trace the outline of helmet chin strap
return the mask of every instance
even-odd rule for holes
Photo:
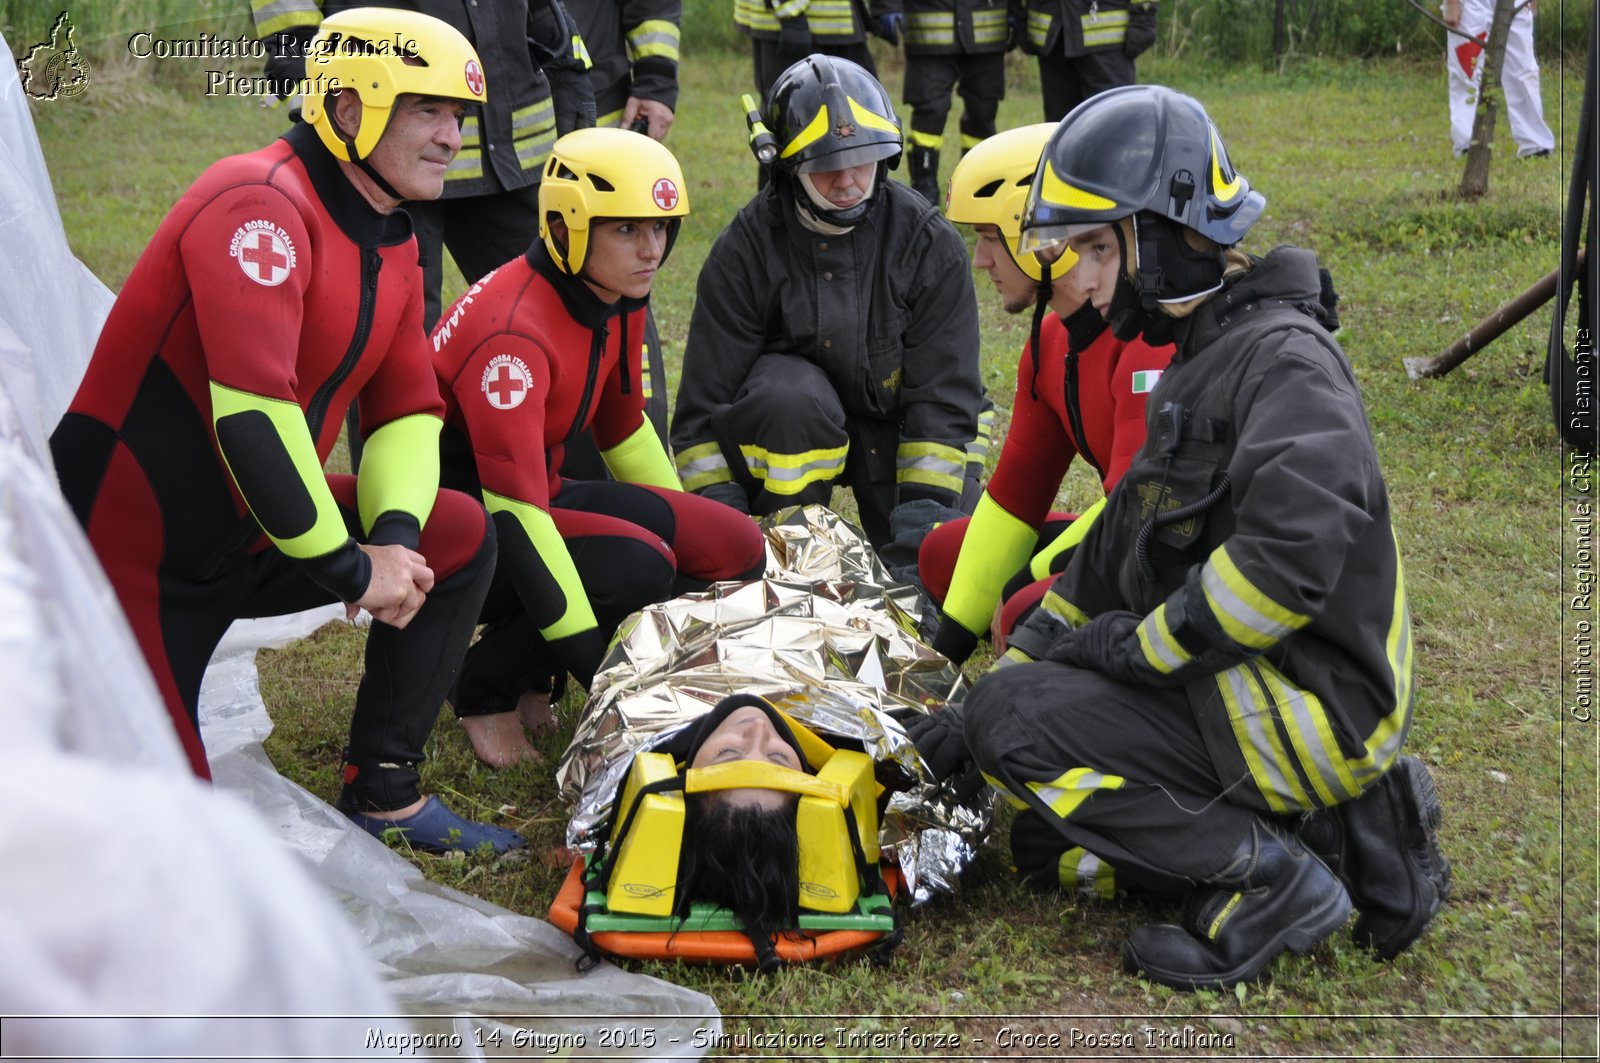
[[[1032,375],[1030,381],[1030,394],[1033,399],[1037,399],[1037,377],[1040,370],[1041,358],[1040,351],[1042,324],[1050,300],[1053,295],[1053,263],[1042,264],[1041,277],[1036,286],[1035,301],[1030,330],[1030,347],[1032,366]]]
[[[351,159],[355,164],[376,183],[381,190],[389,197],[398,201],[405,201],[407,198],[394,188],[370,162],[366,157]],[[352,146],[350,154],[354,155],[354,150]]]

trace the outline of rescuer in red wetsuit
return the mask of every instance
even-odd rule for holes
[[[765,566],[764,540],[747,516],[721,503],[684,492],[664,447],[646,418],[640,359],[649,292],[689,206],[680,166],[667,148],[640,133],[608,128],[579,130],[558,140],[540,188],[541,236],[522,257],[507,263],[470,289],[442,318],[434,331],[434,363],[447,406],[443,464],[446,484],[481,493],[496,526],[501,560],[481,619],[487,626],[466,657],[453,703],[481,759],[497,766],[536,756],[522,729],[547,724],[552,676],[565,670],[588,688],[617,623],[640,607],[720,580],[756,578]],[[590,428],[615,482],[563,478],[563,446]]]
[[[1145,399],[1172,356],[1172,346],[1118,341],[1066,276],[1073,262],[1068,256],[1049,264],[1017,249],[1024,203],[1041,151],[1055,124],[1043,123],[1008,131],[981,142],[962,159],[952,176],[946,216],[979,230],[974,265],[989,272],[1009,314],[1034,307],[1036,328],[1020,362],[1011,423],[998,463],[973,516],[939,525],[924,539],[917,564],[923,585],[943,607],[933,646],[958,664],[969,657],[1003,599],[998,629],[1003,633],[1039,601],[1100,508],[1098,503],[1081,517],[1051,511],[1052,502],[1075,455],[1091,465],[1108,493],[1125,471],[1145,437]]]
[[[418,849],[511,848],[523,843],[512,831],[464,820],[418,790],[423,748],[472,630],[493,567],[494,537],[482,507],[468,495],[438,490],[437,460],[442,408],[429,364],[416,245],[402,201],[436,198],[456,150],[465,103],[484,101],[484,78],[472,46],[444,22],[410,12],[359,8],[325,20],[313,44],[303,123],[263,150],[223,160],[207,170],[168,214],[130,276],[104,328],[80,389],[51,439],[64,493],[83,524],[146,656],[197,775],[209,774],[196,720],[200,682],[210,655],[233,619],[287,613],[338,600],[372,613],[365,669],[356,697],[338,807],[372,833],[399,827]],[[359,396],[369,442],[359,479],[322,473],[346,409]]]

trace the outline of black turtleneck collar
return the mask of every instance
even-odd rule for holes
[[[634,299],[624,296],[614,303],[607,303],[600,299],[583,279],[561,270],[551,257],[542,239],[535,239],[524,256],[529,267],[546,279],[560,297],[566,310],[573,320],[592,330],[599,328],[612,316],[629,314],[647,304],[649,299]]]
[[[377,247],[400,244],[411,238],[413,231],[410,215],[401,207],[386,215],[376,212],[346,176],[313,127],[299,122],[283,135],[306,169],[313,186],[329,215],[347,237],[360,246]]]

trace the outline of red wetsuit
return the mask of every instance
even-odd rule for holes
[[[401,807],[415,791],[415,769],[449,677],[435,674],[463,651],[471,628],[448,622],[452,597],[483,595],[494,551],[483,509],[469,497],[437,490],[437,437],[442,413],[421,322],[420,271],[407,214],[379,215],[369,207],[307,125],[258,151],[221,160],[206,171],[169,212],[129,277],[106,322],[78,393],[51,440],[63,491],[86,529],[146,655],[198,774],[207,773],[195,721],[200,679],[211,652],[232,619],[285,612],[365,595],[372,567],[357,542],[406,545],[422,552],[439,583],[406,631],[375,623],[367,654],[388,657],[383,689],[364,682],[357,703],[347,775],[367,771],[364,807]],[[370,444],[360,480],[321,473],[349,405],[358,395]]]
[[[480,490],[496,524],[501,559],[483,619],[490,625],[465,662],[455,706],[462,715],[509,710],[519,695],[564,668],[587,687],[616,623],[640,607],[718,580],[755,578],[765,565],[764,539],[749,518],[729,507],[682,491],[670,460],[647,419],[640,370],[646,311],[643,301],[602,302],[584,281],[560,271],[539,242],[526,255],[507,263],[472,287],[441,319],[434,331],[434,364],[447,405],[443,468],[446,483],[464,490]],[[560,473],[564,445],[589,430],[619,483],[567,480]]]
[[[1004,586],[1007,607],[1032,605],[1049,586],[1044,572],[1023,591],[1006,583],[1026,565],[1039,539],[1053,543],[1071,521],[1071,515],[1051,513],[1050,506],[1075,455],[1094,467],[1107,492],[1120,479],[1145,438],[1145,398],[1173,354],[1171,345],[1152,348],[1140,338],[1126,344],[1115,339],[1096,311],[1086,305],[1068,321],[1049,313],[1042,322],[1037,376],[1031,348],[1025,347],[1019,366],[1011,424],[980,509],[994,524],[970,546],[963,545],[971,518],[948,522],[927,535],[919,555],[919,575],[931,595],[945,606],[935,645],[953,659],[964,660],[985,630]],[[1065,551],[1051,562],[1058,568],[1067,557]]]

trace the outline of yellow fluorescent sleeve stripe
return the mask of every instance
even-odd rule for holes
[[[1043,579],[1051,574],[1051,563],[1058,556],[1081,542],[1105,507],[1107,500],[1103,497],[1079,515],[1055,540],[1043,547],[1030,563],[1030,574],[1036,579]]]
[[[1035,529],[1006,510],[985,491],[981,496],[966,530],[944,605],[945,611],[971,633],[981,635],[987,630],[1005,582],[1021,565],[1037,540]]]
[[[1292,611],[1271,600],[1251,583],[1234,564],[1222,545],[1214,550],[1202,569],[1201,582],[1207,604],[1227,634],[1241,645],[1261,650],[1272,645],[1310,621],[1309,617]]]
[[[1079,608],[1059,595],[1053,587],[1046,593],[1041,601],[1041,607],[1065,621],[1069,627],[1076,628],[1086,625],[1090,618]]]
[[[358,476],[357,499],[363,530],[370,532],[375,521],[385,512],[398,511],[415,516],[420,525],[425,525],[436,499],[439,482],[439,438],[443,421],[430,414],[415,414],[389,422],[378,428],[365,442]]]
[[[552,641],[595,628],[597,621],[574,563],[550,514],[533,505],[485,490],[483,494],[487,510],[492,513],[508,512],[520,523],[551,576],[559,586],[567,604],[567,610],[554,624],[540,630],[543,637]]]
[[[1141,621],[1136,632],[1147,663],[1163,674],[1170,674],[1193,657],[1173,636],[1167,622],[1164,602]]]
[[[1111,790],[1123,788],[1126,780],[1121,776],[1104,774],[1088,768],[1081,767],[1071,769],[1050,783],[1029,781],[1026,786],[1059,817],[1066,820],[1088,798],[1097,790]]]
[[[297,403],[253,394],[227,387],[211,381],[209,387],[214,426],[228,416],[256,412],[267,416],[315,508],[315,521],[308,531],[288,539],[273,539],[274,544],[290,558],[310,558],[322,556],[342,547],[350,536],[342,515],[327,484],[303,410]]]
[[[641,417],[641,423],[628,437],[614,447],[601,451],[601,456],[610,470],[620,481],[682,491],[683,487],[667,453],[649,421]]]

